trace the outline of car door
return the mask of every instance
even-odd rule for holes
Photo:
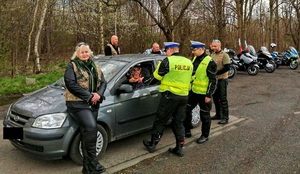
[[[115,97],[116,125],[116,135],[117,139],[128,136],[135,133],[151,128],[153,123],[155,114],[157,110],[158,104],[160,99],[160,95],[158,92],[158,83],[154,84],[150,84],[140,89],[136,89],[129,93],[122,93]],[[144,65],[152,65],[151,74],[153,73],[154,69],[154,61],[146,61],[142,62],[138,62]],[[124,80],[121,77],[120,80]]]

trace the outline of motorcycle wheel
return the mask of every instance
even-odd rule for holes
[[[236,69],[234,66],[230,65],[230,68],[228,72],[228,78],[232,79],[235,75],[237,70]]]
[[[257,66],[251,65],[249,67],[248,65],[247,71],[249,75],[254,76],[258,74],[259,68]]]
[[[267,63],[264,68],[266,72],[270,73],[274,72],[276,68],[276,64],[273,62],[271,61]]]
[[[291,61],[289,65],[290,69],[294,70],[298,68],[298,61]]]

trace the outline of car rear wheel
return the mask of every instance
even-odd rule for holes
[[[200,109],[199,105],[195,105],[197,106],[192,110],[192,127],[194,128],[199,126],[201,121],[200,118]]]
[[[78,132],[70,146],[70,148],[69,157],[76,163],[82,165],[83,161],[83,158],[81,146],[82,145],[80,132]],[[98,128],[96,144],[96,155],[98,160],[103,156],[106,150],[108,143],[108,137],[106,132],[104,128],[100,125],[98,125],[97,128]]]

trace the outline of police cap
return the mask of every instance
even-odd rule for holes
[[[201,42],[195,41],[189,41],[191,42],[191,46],[192,50],[194,48],[205,48],[205,44]]]
[[[178,47],[179,47],[179,43],[173,42],[164,42],[165,49],[173,48]]]

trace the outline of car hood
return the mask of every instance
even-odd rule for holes
[[[28,94],[16,101],[11,107],[11,111],[25,116],[32,117],[36,117],[42,115],[53,113],[66,112],[66,108],[64,96],[64,88],[60,88],[49,86],[48,86],[36,91]]]

